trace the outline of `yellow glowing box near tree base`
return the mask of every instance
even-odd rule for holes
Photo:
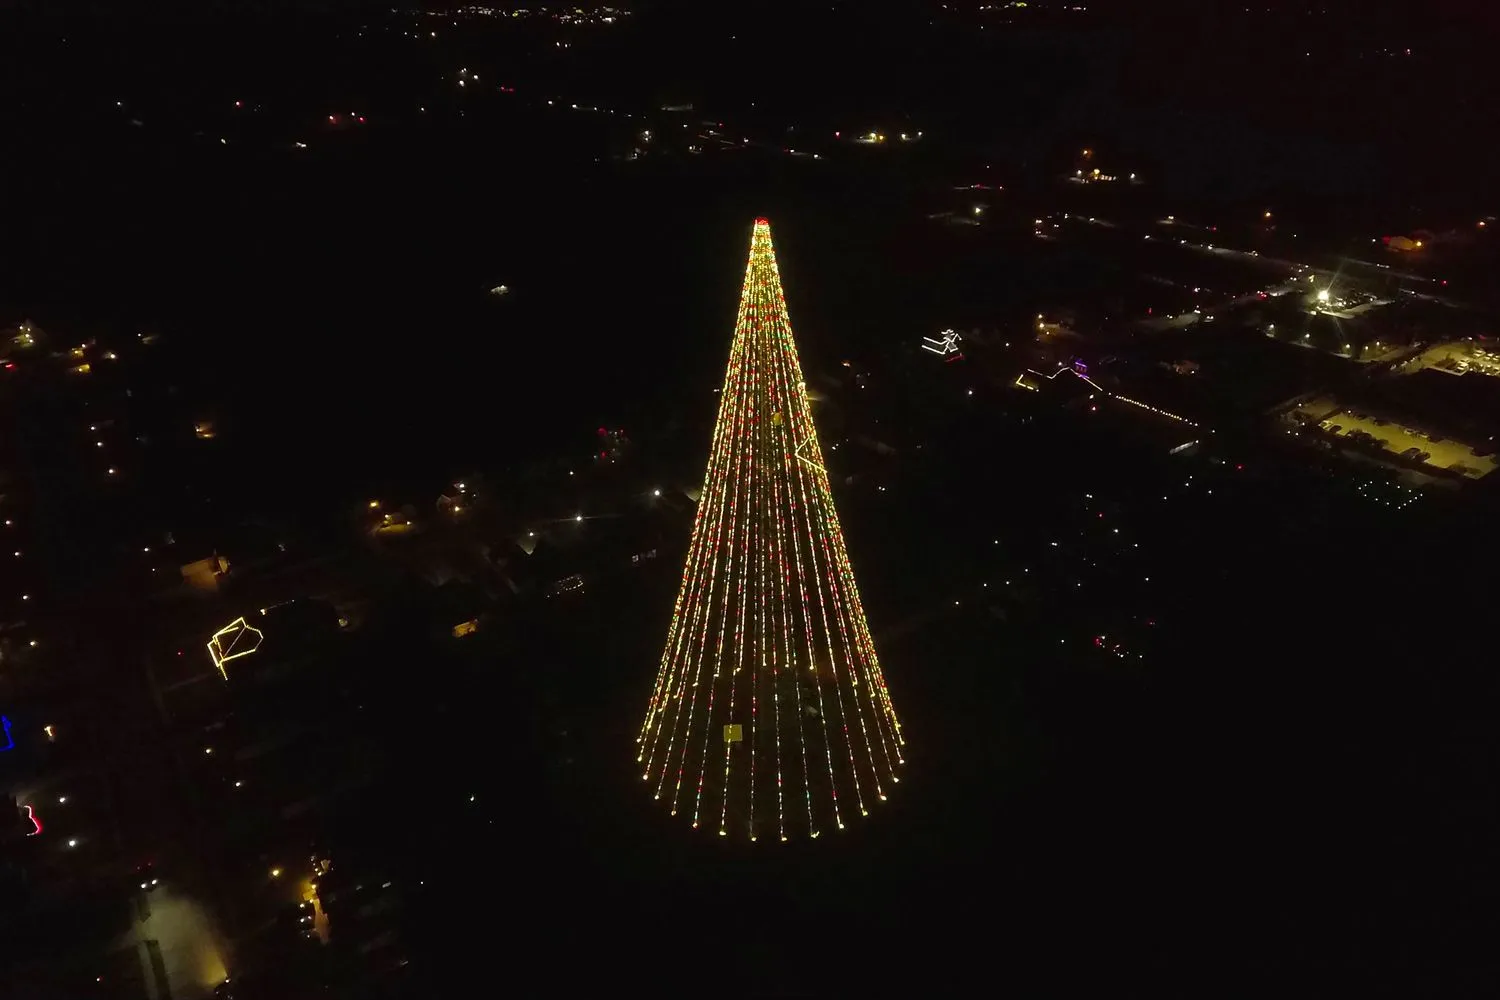
[[[659,671],[637,742],[641,778],[655,798],[696,827],[753,839],[784,840],[839,830],[888,796],[904,763],[902,734],[874,648],[836,513],[785,305],[768,221],[757,219],[704,484]]]

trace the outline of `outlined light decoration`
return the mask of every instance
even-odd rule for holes
[[[637,740],[639,772],[646,787],[675,814],[725,836],[780,840],[840,830],[889,794],[904,763],[902,734],[874,648],[841,531],[784,300],[768,220],[756,219],[716,426],[681,583],[653,693]]]
[[[962,360],[963,356],[958,344],[962,336],[954,330],[948,329],[941,332],[936,338],[923,336],[922,349],[944,357],[945,361]]]
[[[258,648],[264,637],[261,631],[249,625],[243,616],[214,633],[207,646],[211,658],[223,677],[227,681],[226,663],[255,652]]]

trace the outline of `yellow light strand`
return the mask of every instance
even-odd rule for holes
[[[699,506],[682,593],[688,596],[690,612],[685,621],[677,620],[675,636],[670,637],[664,660],[666,709],[672,709],[672,722],[656,792],[658,799],[668,773],[678,721],[682,718],[681,701],[686,686],[688,645],[693,639],[694,625],[700,612],[711,604],[713,582],[712,559],[718,549],[713,542],[718,535],[726,491],[711,489],[711,484],[724,476],[727,463],[732,460],[731,437],[727,432],[716,436],[716,450],[711,460]],[[720,412],[721,422],[727,427],[734,423],[741,393],[736,388],[742,366],[736,359],[732,350],[730,371]],[[653,748],[652,761],[660,747],[661,730],[666,718],[659,718],[656,743]],[[743,344],[734,345],[743,356]],[[651,769],[648,761],[647,776]]]
[[[800,511],[811,543],[809,550],[818,609],[839,715],[838,725],[844,737],[844,749],[850,765],[850,775],[859,808],[864,814],[863,790],[839,672],[840,644],[849,661],[851,704],[859,705],[853,650],[841,628],[842,644],[835,643],[828,621],[828,604],[834,603],[837,618],[842,625],[842,609],[838,605],[838,589],[834,579],[828,579],[829,592],[825,593],[823,576],[818,570],[818,542],[827,547],[830,526],[823,510],[832,510],[831,496],[819,487],[826,483],[826,472],[818,446],[799,364],[791,337],[790,326],[773,261],[772,267],[778,302],[776,333],[781,349],[773,355],[783,368],[782,381],[795,387],[794,423],[798,425],[802,443],[797,447],[795,457],[801,460],[793,466],[793,475],[799,485],[801,503],[794,505]],[[830,775],[836,822],[842,828],[842,819],[837,814],[837,778],[830,761]],[[804,476],[808,467],[813,468],[814,502],[810,504]],[[864,719],[858,717],[868,756],[868,735],[863,733]],[[824,566],[832,569],[825,553]]]
[[[768,224],[756,221],[705,476],[663,653],[637,741],[643,780],[655,779],[657,799],[671,786],[671,812],[686,808],[684,785],[689,786],[694,828],[718,808],[720,837],[742,824],[754,841],[774,806],[779,840],[799,831],[805,815],[807,834],[817,838],[826,820],[844,828],[842,792],[852,788],[860,813],[866,813],[865,785],[883,800],[885,780],[899,781],[901,734],[854,581],[796,351]],[[723,771],[709,766],[709,743],[723,734]],[[826,796],[814,776],[814,756],[821,757],[829,781]],[[735,761],[738,745],[748,756],[743,772]],[[748,724],[748,739],[729,728]],[[801,806],[789,801],[800,783]]]
[[[864,687],[869,690],[872,682],[868,674],[869,653],[873,650],[860,642],[857,629],[852,642],[848,620],[853,614],[847,585],[853,578],[847,567],[847,557],[842,550],[842,534],[833,510],[832,499],[824,467],[819,462],[812,469],[816,501],[811,512],[823,523],[819,535],[828,550],[822,555],[831,574],[829,581],[834,616],[843,649],[848,657],[852,698],[867,759],[874,776],[877,796],[884,797],[864,708],[864,698],[859,690],[860,678],[864,674]],[[877,721],[874,728],[884,737]],[[865,807],[861,797],[861,811]]]
[[[818,621],[821,625],[821,634],[826,650],[838,714],[838,724],[850,770],[849,779],[855,793],[856,803],[862,814],[866,811],[854,746],[854,735],[849,726],[849,719],[839,668],[840,651],[829,623],[828,612],[829,604],[837,602],[837,590],[831,577],[825,583],[824,572],[820,572],[820,546],[827,548],[826,526],[820,515],[815,472],[813,496],[809,496],[804,477],[808,474],[806,464],[798,463],[797,479],[801,488],[799,508],[810,541],[809,558],[817,601]],[[821,570],[832,570],[825,552],[821,561]],[[846,657],[851,654],[846,639],[843,645]],[[844,824],[840,815],[836,823],[842,830]],[[851,690],[851,699],[857,704],[856,692]],[[810,415],[807,424],[811,430]],[[835,781],[835,802],[837,785]]]
[[[723,520],[723,508],[728,502],[728,491],[720,486],[714,489],[714,497],[720,505],[713,519],[714,529],[706,538],[712,549],[706,581],[707,598],[695,605],[696,612],[688,634],[696,638],[696,642],[687,652],[691,666],[686,663],[680,672],[683,689],[688,698],[688,709],[685,719],[682,715],[679,696],[678,719],[682,721],[681,756],[677,758],[676,780],[674,784],[671,811],[674,816],[678,810],[682,784],[698,701],[698,693],[702,678],[706,636],[699,628],[706,629],[713,611],[714,587],[718,580],[718,565],[722,546],[714,543],[719,537],[718,526]],[[664,771],[664,778],[670,769],[674,749],[678,742],[675,724]],[[737,457],[726,447],[724,457],[731,462]],[[700,496],[700,505],[709,502],[709,493]],[[687,687],[687,680],[690,670],[692,677],[691,685]],[[711,718],[704,723],[711,726]],[[721,478],[725,475],[721,465]]]
[[[731,353],[722,390],[720,416],[716,423],[709,466],[705,474],[705,483],[695,515],[684,579],[676,601],[656,686],[638,742],[644,742],[660,726],[660,713],[665,710],[670,700],[676,662],[674,654],[682,637],[683,608],[693,594],[698,593],[700,569],[712,546],[701,543],[702,539],[713,534],[712,505],[706,501],[716,468],[720,468],[727,457],[730,436],[726,428],[731,421],[724,416],[735,404],[738,398],[736,387],[743,348],[743,341],[737,336],[731,346]]]
[[[733,609],[730,592],[727,581],[738,579],[735,570],[735,548],[733,543],[739,508],[739,492],[743,476],[730,476],[729,489],[720,492],[728,494],[729,520],[720,547],[728,551],[725,572],[726,583],[720,602],[721,609],[718,639],[713,659],[713,671],[704,725],[692,825],[698,827],[702,803],[704,782],[707,768],[707,749],[717,723],[713,710],[722,670],[724,647],[728,623]],[[732,425],[739,427],[743,414],[737,402]],[[728,457],[731,463],[739,463],[740,457],[731,453]],[[755,478],[751,475],[748,480],[753,483]]]
[[[843,534],[838,522],[825,463],[815,433],[809,404],[804,393],[800,413],[808,429],[806,442],[815,460],[809,463],[814,470],[814,478],[822,500],[818,510],[824,518],[833,544],[849,612],[854,624],[856,643],[861,654],[856,661],[862,664],[866,680],[866,693],[871,698],[879,698],[883,711],[875,711],[876,725],[893,779],[897,781],[890,763],[890,751],[886,729],[879,721],[882,715],[894,735],[897,746],[901,743],[899,728],[888,694],[855,582]],[[792,346],[787,353],[799,386],[805,384],[799,358]],[[789,322],[785,334],[789,347],[792,343]],[[885,793],[877,787],[882,799]]]
[[[780,460],[774,463],[773,470],[778,478],[771,481],[775,531],[773,543],[775,581],[780,630],[780,658],[785,667],[785,676],[791,680],[796,703],[798,752],[802,767],[803,797],[810,835],[817,836],[818,830],[813,814],[802,693],[802,678],[792,637],[791,619],[794,615],[788,593],[790,588],[789,567],[786,556],[786,536],[794,533],[787,527],[783,513],[787,508],[790,497],[791,456],[793,451],[787,431],[788,425],[784,422],[771,428],[774,444],[772,452]],[[785,382],[776,378],[777,371],[773,367],[769,381],[775,393],[773,405],[776,412],[784,412],[791,401],[785,391]],[[780,360],[774,348],[766,353],[775,362]],[[769,291],[762,282],[763,295]]]
[[[794,356],[779,278],[773,258],[768,263],[768,292],[774,292],[773,316],[767,324],[767,335],[772,341],[768,352],[792,415],[793,438],[811,434],[811,420],[799,421],[806,408],[805,396],[795,369],[788,364],[789,355]],[[791,529],[794,536],[800,538],[802,528],[806,529],[810,542],[817,538],[817,529],[808,516],[801,446],[788,443],[782,449],[783,466],[790,480],[798,484],[799,494],[791,503],[777,508],[778,514],[790,507],[794,522],[800,509],[802,524]],[[822,678],[815,670],[819,661],[814,644],[810,662],[818,692],[825,740],[825,760],[829,769],[829,800],[835,825],[842,830],[843,824],[838,799],[839,776],[832,764],[827,727],[827,703],[822,694]],[[857,767],[849,740],[837,668],[837,654],[825,623],[824,636],[839,715],[838,724],[845,734],[845,754],[849,760],[857,801],[860,797]],[[823,587],[814,558],[812,575],[820,609],[824,606]],[[800,607],[805,622],[810,614],[804,585]],[[815,544],[809,547],[810,556],[815,550]],[[816,836],[816,829],[809,829]]]
[[[822,586],[816,571],[816,562],[813,552],[811,521],[807,520],[807,492],[804,479],[805,473],[801,456],[793,454],[793,461],[788,462],[789,473],[797,488],[797,495],[793,504],[794,511],[801,510],[809,531],[808,561],[804,563],[801,548],[801,532],[793,531],[795,559],[800,587],[800,596],[804,637],[808,648],[809,664],[813,675],[823,736],[825,762],[829,776],[829,796],[834,823],[840,830],[844,827],[838,798],[839,782],[832,755],[833,743],[828,730],[828,703],[824,696],[823,678],[817,670],[818,659],[816,633],[809,603],[811,595],[807,583],[808,577],[813,578],[812,592],[817,594],[820,613],[823,606]],[[835,653],[829,643],[827,659],[832,665]],[[837,699],[837,674],[830,669]],[[842,706],[840,701],[840,725],[842,725]],[[812,572],[808,572],[807,565],[812,565]],[[825,622],[824,636],[828,635]]]

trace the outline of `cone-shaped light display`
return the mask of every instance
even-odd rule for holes
[[[876,655],[841,532],[786,310],[768,221],[756,220],[706,476],[662,661],[637,744],[642,781],[673,814],[719,834],[784,840],[842,829],[888,796],[904,762],[902,734]]]

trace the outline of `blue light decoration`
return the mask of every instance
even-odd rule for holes
[[[0,746],[0,752],[13,750],[16,745],[12,736],[12,724],[8,717],[0,716],[0,728],[3,728],[5,746]]]

